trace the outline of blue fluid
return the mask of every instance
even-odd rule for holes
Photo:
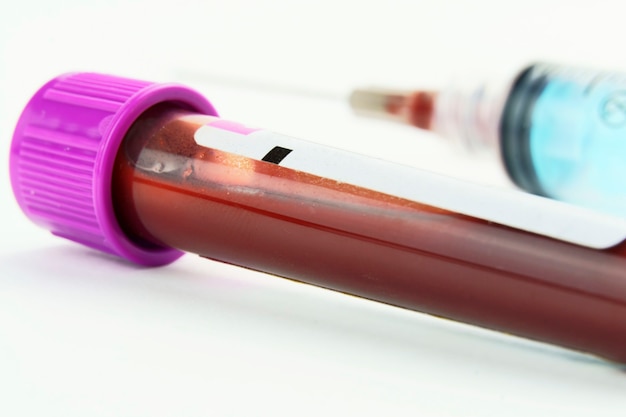
[[[626,217],[626,76],[603,74],[548,66],[543,73],[543,87],[532,104],[529,116],[528,143],[530,155],[537,181],[544,193],[549,197],[579,205],[585,206],[617,216]]]

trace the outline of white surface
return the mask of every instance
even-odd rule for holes
[[[559,349],[461,325],[190,256],[162,269],[140,269],[53,237],[29,223],[14,204],[6,171],[0,178],[2,205],[0,252],[0,416],[239,416],[262,415],[574,416],[622,416],[626,407],[626,374],[614,365]],[[528,60],[547,59],[626,69],[622,29],[622,2],[524,1],[323,1],[309,2],[182,1],[163,3],[143,1],[74,2],[25,1],[0,4],[0,127],[2,160],[7,161],[11,131],[24,102],[42,82],[62,71],[95,70],[157,80],[186,79],[207,94],[225,117],[307,139],[500,186],[508,185],[495,165],[484,159],[468,160],[430,136],[402,127],[352,117],[343,104],[318,97],[341,95],[351,87],[371,83],[398,86],[441,84],[451,75],[484,68],[503,69]],[[236,79],[263,86],[282,85],[310,93],[302,98],[200,82],[189,75],[204,72],[223,82]]]

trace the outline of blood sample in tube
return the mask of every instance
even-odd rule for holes
[[[146,84],[108,76],[74,74],[52,81],[31,100],[16,129],[12,150],[12,181],[16,196],[26,214],[55,233],[148,266],[172,262],[182,251],[397,306],[569,348],[615,361],[626,361],[626,223],[619,219],[529,194],[507,192],[477,185],[325,146],[219,118],[211,106],[196,93],[183,87]],[[102,132],[96,147],[77,135],[59,130],[83,111],[84,135]],[[57,188],[44,190],[52,171],[57,177]],[[52,128],[46,117],[63,120]],[[42,119],[40,109],[49,109]]]

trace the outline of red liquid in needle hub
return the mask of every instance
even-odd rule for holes
[[[397,116],[411,125],[423,129],[428,130],[432,128],[435,106],[436,93],[425,91],[418,91],[403,95],[389,95],[386,99],[384,105],[384,110],[391,115]]]
[[[132,128],[119,151],[113,181],[114,202],[119,221],[128,234],[146,246],[165,245],[211,258],[379,301],[602,356],[615,361],[626,361],[626,246],[622,244],[609,250],[595,250],[480,220],[266,162],[198,145],[194,139],[195,131],[216,118],[165,108],[155,108],[143,115]]]

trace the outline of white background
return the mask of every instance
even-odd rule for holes
[[[342,100],[351,87],[373,84],[400,87],[434,87],[475,74],[506,73],[529,61],[543,60],[626,70],[623,1],[530,0],[509,2],[491,0],[385,1],[185,1],[110,0],[105,2],[20,0],[0,3],[0,159],[7,166],[0,178],[0,416],[191,416],[400,415],[439,416],[623,416],[626,412],[626,375],[620,367],[568,351],[462,325],[187,255],[168,267],[144,270],[56,238],[30,224],[13,201],[8,178],[8,151],[13,126],[26,100],[45,80],[65,71],[91,70],[153,80],[187,82],[206,94],[224,117],[412,165],[502,187],[509,187],[496,162],[486,158],[468,159],[442,141],[409,128],[353,117]]]

